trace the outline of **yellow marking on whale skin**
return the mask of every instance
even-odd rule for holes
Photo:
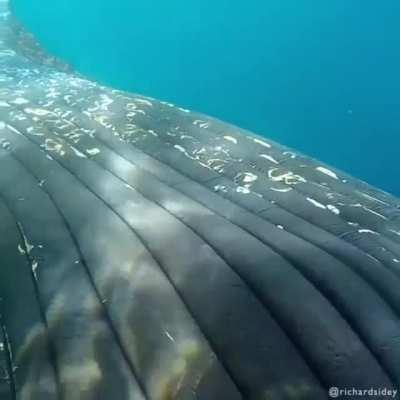
[[[63,365],[60,372],[61,378],[61,383],[66,385],[70,385],[76,388],[77,393],[81,393],[88,392],[92,388],[96,386],[101,380],[103,375],[101,370],[98,364],[95,360],[91,359],[87,359],[78,364],[79,363],[72,363],[67,365]]]
[[[298,383],[288,384],[282,385],[278,385],[278,387],[273,387],[265,391],[263,397],[260,398],[263,400],[274,400],[282,397],[282,392],[285,392],[285,397],[289,400],[307,400],[312,397],[312,393],[313,391],[311,387],[305,383]]]
[[[98,115],[100,116],[95,116],[94,119],[97,122],[101,125],[108,129],[112,127],[112,124],[106,121],[109,121],[109,117],[108,117],[104,115]]]
[[[65,150],[64,152],[62,143],[60,143],[53,139],[47,138],[45,141],[44,145],[41,145],[48,151],[53,151],[63,156],[65,155]]]
[[[29,360],[33,357],[36,352],[40,353],[40,349],[46,348],[47,344],[47,333],[44,325],[37,323],[27,333],[24,338],[23,344],[20,347],[15,357],[15,362],[17,365],[21,365],[25,363],[24,360]]]
[[[199,344],[193,341],[185,341],[179,345],[180,349],[180,357],[173,362],[167,376],[162,379],[158,384],[155,398],[158,400],[173,400],[179,397],[179,393],[183,386],[185,380],[192,371],[194,365],[202,353]]]

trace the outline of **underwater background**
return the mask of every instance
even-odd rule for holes
[[[144,1],[124,0],[41,0],[41,8],[28,0],[13,0],[12,4],[16,13],[49,51],[67,61],[79,72],[104,84],[164,100],[223,119],[290,146],[330,164],[385,190],[400,195],[399,163],[400,133],[400,2],[396,0],[259,0],[148,0]]]

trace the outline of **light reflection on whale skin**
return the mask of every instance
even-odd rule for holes
[[[46,54],[35,41],[9,14],[6,0],[0,4],[0,247],[2,258],[0,273],[1,320],[0,393],[2,399],[148,399],[326,399],[328,387],[398,387],[400,380],[400,320],[400,237],[399,200],[347,175],[274,142],[222,122],[164,102],[104,87],[75,74],[67,65]]]

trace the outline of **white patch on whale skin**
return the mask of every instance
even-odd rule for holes
[[[275,182],[283,182],[287,185],[294,185],[300,183],[305,183],[306,179],[299,175],[295,174],[294,173],[290,171],[278,174],[276,174],[276,171],[280,172],[278,168],[273,168],[268,171],[268,178]]]
[[[314,205],[314,206],[318,208],[325,209],[326,211],[327,207],[326,206],[314,199],[309,197],[306,197],[307,201]]]
[[[273,147],[268,143],[262,140],[257,138],[253,138],[253,141],[258,144],[264,147],[271,148]]]
[[[107,95],[105,94],[101,94],[100,96],[101,98],[100,109],[104,111],[107,111],[110,104],[114,103],[114,100]]]
[[[190,113],[190,110],[180,107],[178,107],[178,111],[179,110],[185,113]]]
[[[260,154],[259,157],[266,159],[271,162],[275,164],[279,164],[280,163],[271,156],[266,154]]]
[[[387,220],[389,219],[385,216],[367,207],[360,203],[356,203],[354,204],[341,204],[341,205],[358,208],[362,208],[365,211],[369,213],[373,214],[382,219]]]
[[[284,153],[283,151],[283,155],[288,156],[292,159],[294,159],[298,156],[293,152],[289,151],[285,151]]]
[[[16,52],[12,50],[8,49],[6,50],[4,50],[0,51],[0,57],[4,56],[8,56],[13,57],[16,55]]]
[[[360,229],[359,228],[358,233],[367,233],[377,235],[379,235],[379,233],[375,231],[368,229]]]
[[[233,143],[236,144],[238,143],[237,139],[231,136],[224,136],[224,139]]]
[[[185,140],[185,139],[188,140],[193,140],[194,142],[195,138],[194,137],[189,135],[183,134],[181,136],[180,134],[180,139]]]
[[[340,210],[336,207],[333,205],[329,204],[325,207],[327,207],[327,209],[337,215],[340,215]]]
[[[247,187],[239,186],[236,189],[236,191],[237,193],[248,194],[250,193],[250,191]]]
[[[164,332],[167,337],[173,342],[175,343],[175,340],[171,334],[166,330]]]
[[[85,154],[81,152],[76,148],[74,146],[70,146],[70,147],[77,157],[83,158],[87,158]]]
[[[214,191],[217,192],[222,192],[226,193],[228,191],[226,186],[222,185],[215,185],[214,187]]]
[[[112,128],[112,124],[106,121],[110,120],[109,119],[108,116],[102,115],[98,115],[100,116],[95,116],[94,119],[97,122],[101,125],[108,129],[111,128]]]
[[[0,139],[0,145],[3,149],[8,150],[12,149],[11,148],[11,143],[5,139]]]
[[[17,105],[21,105],[29,103],[29,100],[28,100],[24,98],[20,97],[10,102]]]
[[[269,189],[276,192],[285,193],[289,192],[293,190],[293,188],[276,188],[272,187]]]
[[[32,271],[33,274],[36,281],[38,280],[37,271],[39,265],[37,261],[38,260],[33,260],[31,267]]]
[[[66,95],[65,94],[64,99],[67,104],[70,104],[71,103],[71,99],[74,97],[71,95]]]
[[[100,149],[96,148],[92,148],[90,149],[86,149],[86,153],[90,155],[90,156],[94,156],[100,153]]]
[[[258,178],[258,176],[252,173],[249,173],[247,172],[243,174],[243,182],[246,183],[251,183],[257,180]]]
[[[200,120],[195,120],[193,123],[193,125],[198,126],[201,128],[205,129],[209,127],[210,123],[206,121]]]
[[[46,151],[53,151],[63,156],[65,155],[65,150],[64,152],[62,143],[57,142],[57,141],[50,138],[48,138],[44,141],[46,142],[40,147],[44,147]]]
[[[179,151],[185,154],[186,155],[188,155],[187,151],[183,146],[179,145],[174,145],[174,148]]]
[[[351,221],[347,222],[348,225],[353,226],[359,226],[359,223],[355,222],[352,222]]]
[[[29,242],[22,225],[19,221],[17,224],[22,235],[23,243],[22,245],[18,245],[18,249],[21,254],[30,254],[32,250],[36,247]]]
[[[357,191],[355,192],[359,193],[362,196],[368,199],[382,204],[387,205],[389,206],[390,204],[375,197],[363,192]]]
[[[38,116],[45,116],[50,114],[52,113],[47,110],[39,108],[25,108],[24,112],[25,111],[28,114],[32,114]]]
[[[385,216],[367,207],[363,206],[363,209],[368,212],[377,216],[382,219],[387,220],[389,219]]]
[[[24,250],[22,245],[20,244],[18,244],[17,248],[19,253],[22,255],[25,255],[26,253],[26,251]]]
[[[57,99],[61,94],[61,92],[56,92],[58,91],[54,88],[50,88],[49,92],[47,93],[45,97],[48,98],[53,99]]]
[[[153,106],[153,103],[150,101],[145,99],[138,98],[134,100],[137,102],[151,107]]]
[[[336,173],[332,171],[327,168],[320,166],[316,168],[316,170],[326,175],[331,177],[332,178],[337,180],[338,178],[337,174]]]
[[[252,173],[248,172],[241,172],[236,175],[233,180],[236,184],[238,184],[242,185],[244,189],[248,189],[250,188],[252,183],[256,181],[258,178],[258,176]]]

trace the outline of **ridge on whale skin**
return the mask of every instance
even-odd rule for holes
[[[400,380],[400,200],[321,163],[271,141],[209,117],[148,98],[103,87],[72,72],[63,63],[47,55],[27,32],[14,21],[4,0],[0,2],[0,326],[0,400],[129,400],[240,400],[328,399],[330,387],[397,391]],[[345,398],[364,398],[358,391]]]

